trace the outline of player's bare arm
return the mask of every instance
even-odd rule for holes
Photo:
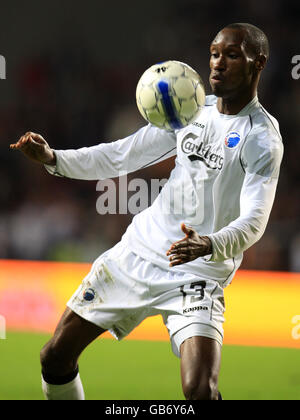
[[[212,246],[211,242],[209,238],[205,236],[200,236],[195,230],[191,228],[187,228],[183,222],[180,229],[185,233],[186,237],[172,244],[172,245],[166,254],[169,258],[170,262],[170,267],[183,264],[194,260],[200,257],[208,255],[212,253]]]
[[[13,150],[18,150],[22,152],[26,156],[32,160],[39,163],[55,166],[56,162],[56,157],[54,151],[50,147],[46,141],[41,135],[31,132],[26,132],[15,144],[11,144],[10,147]]]

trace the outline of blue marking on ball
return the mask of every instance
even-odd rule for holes
[[[168,118],[168,120],[170,124],[173,129],[179,129],[183,127],[183,126],[179,119],[177,118],[175,108],[171,97],[169,94],[169,85],[167,81],[163,80],[161,80],[157,85],[158,88],[162,96],[162,102]]]

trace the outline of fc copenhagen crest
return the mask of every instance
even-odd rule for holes
[[[232,131],[226,136],[225,141],[225,146],[231,149],[235,148],[240,142],[241,138],[240,134],[237,132]]]
[[[90,288],[89,288],[85,290],[83,294],[83,298],[85,301],[92,302],[90,301],[94,300],[95,296],[96,293],[95,293],[94,289]]]

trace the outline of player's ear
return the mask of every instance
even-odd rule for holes
[[[260,55],[256,57],[254,64],[255,68],[257,71],[261,71],[265,68],[267,61],[267,57],[265,55],[261,54]]]

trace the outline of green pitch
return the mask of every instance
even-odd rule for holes
[[[162,342],[151,342],[129,341],[117,342],[113,340],[104,339],[95,341],[85,352],[80,359],[80,371],[87,399],[126,400],[130,399],[137,400],[164,400],[183,399],[180,382],[179,360],[171,353],[170,344]],[[224,346],[220,382],[220,389],[225,400],[235,400],[242,399],[253,400],[260,399],[291,400],[300,399],[300,379],[299,350],[293,349],[280,349],[228,346]],[[50,337],[46,335],[8,332],[6,340],[0,340],[0,400],[38,400],[43,399],[40,384],[39,350]]]

